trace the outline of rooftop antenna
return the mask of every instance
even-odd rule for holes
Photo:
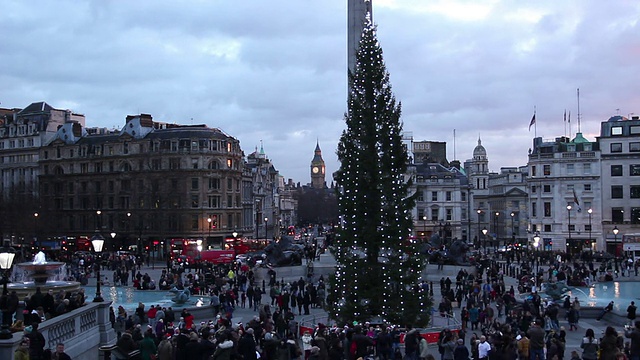
[[[581,121],[580,102],[580,95],[579,88],[577,88],[577,112],[578,110],[577,117],[577,122],[578,132],[581,132]]]

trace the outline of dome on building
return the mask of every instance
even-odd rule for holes
[[[483,157],[483,158],[487,156],[487,154],[486,150],[483,145],[482,147],[481,140],[479,137],[478,141],[478,145],[474,148],[473,152],[473,156],[474,158]]]

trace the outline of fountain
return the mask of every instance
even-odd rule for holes
[[[15,264],[13,272],[11,276],[11,283],[7,284],[8,291],[15,291],[20,299],[26,296],[30,296],[35,292],[37,287],[40,287],[42,293],[46,293],[49,290],[56,292],[60,290],[75,292],[80,288],[80,283],[73,281],[64,281],[65,273],[65,268],[66,264],[63,262],[47,262],[44,253],[41,251],[35,255],[33,262],[26,262]]]

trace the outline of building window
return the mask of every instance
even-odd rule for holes
[[[220,197],[218,196],[209,196],[208,198],[208,202],[209,208],[219,208],[220,206]]]
[[[623,223],[624,219],[623,214],[624,216],[624,212],[623,208],[612,208],[612,222],[616,224],[618,224]]]
[[[446,201],[452,201],[452,195],[451,191],[447,191],[446,194]]]
[[[446,219],[447,221],[451,221],[452,219],[452,209],[448,208],[446,210]]]
[[[593,230],[592,227],[593,226],[588,224],[584,226],[584,230],[585,232],[589,232]]]
[[[531,211],[532,217],[537,217],[537,204],[536,202],[532,202],[531,205]]]
[[[551,186],[547,184],[545,185],[543,185],[543,192],[546,193],[550,193],[551,191]]]
[[[631,185],[630,188],[630,198],[640,198],[640,185]]]
[[[192,169],[198,169],[198,160],[199,159],[195,158],[191,160],[192,162]],[[197,145],[197,142],[196,143]]]
[[[630,220],[632,224],[640,224],[640,208],[639,208],[635,207],[637,208],[631,208],[631,218]]]
[[[640,176],[640,164],[633,164],[631,165],[630,166],[630,176]]]
[[[613,153],[618,153],[622,152],[622,143],[611,143],[610,146],[610,152]]]
[[[619,185],[615,185],[611,186],[611,198],[614,199],[622,199],[623,197],[623,187]]]
[[[464,192],[461,192],[461,201],[467,201],[467,196],[466,192],[462,191]]]
[[[572,232],[575,232],[575,228],[576,229],[574,224],[572,224],[568,226],[568,230]]]
[[[536,185],[532,185],[531,188],[531,193],[536,193],[537,191],[537,187]]]
[[[544,227],[544,232],[551,232],[552,230],[552,228],[550,224],[545,224]]]
[[[544,165],[543,168],[543,175],[546,176],[550,176],[551,174],[551,165]]]
[[[551,217],[551,203],[549,202],[544,202],[544,217]]]
[[[571,175],[575,173],[575,168],[574,164],[567,164],[567,174],[570,174]]]
[[[584,163],[582,164],[583,168],[583,174],[591,174],[591,164],[589,163]]]
[[[615,127],[611,127],[611,136],[618,136],[623,134],[623,130],[621,126],[613,126]]]
[[[640,126],[636,126],[638,125],[634,126],[630,126],[629,128],[630,132],[630,135],[635,135],[640,134]]]
[[[191,207],[194,208],[198,208],[199,204],[199,196],[195,194],[193,195],[191,195]]]
[[[434,221],[438,221],[439,216],[439,212],[437,208],[432,208],[431,211],[431,220]]]
[[[531,176],[534,177],[536,176],[536,167],[537,166],[533,165],[531,167]]]
[[[194,190],[198,190],[199,188],[199,178],[192,178],[191,181],[191,189]]]
[[[629,145],[629,152],[640,152],[640,142],[630,142]]]
[[[623,176],[623,174],[622,165],[611,165],[611,176]]]
[[[197,215],[192,215],[191,220],[191,230],[199,230],[199,216]]]
[[[424,202],[424,193],[421,189],[419,192],[418,190],[418,194],[417,201],[420,202]]]
[[[438,201],[438,195],[437,197],[438,193],[436,191],[432,191],[431,194],[431,201]]]
[[[586,192],[590,192],[592,189],[591,184],[584,184],[584,191]]]
[[[218,190],[220,187],[220,179],[218,178],[209,178],[209,189],[212,190]]]

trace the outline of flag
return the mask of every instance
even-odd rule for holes
[[[570,125],[570,112],[569,110],[568,119],[567,121]]]
[[[536,123],[536,114],[534,113],[529,125],[529,132],[531,127],[532,126]]]
[[[573,192],[573,197],[574,203],[575,203],[577,207],[577,211],[580,212],[581,210],[579,201],[574,187]]]
[[[564,115],[564,121],[566,124],[567,120],[567,113],[565,108]]]

